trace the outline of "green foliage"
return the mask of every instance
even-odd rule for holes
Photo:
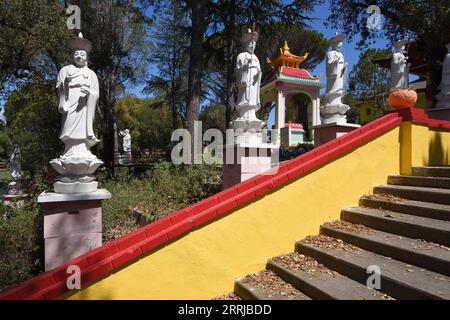
[[[9,287],[17,284],[39,273],[42,269],[42,214],[39,206],[36,201],[32,201],[19,208],[11,208],[0,203],[0,291]]]
[[[117,112],[117,124],[119,131],[126,128],[130,129],[130,133],[132,138],[132,148],[135,153],[147,148],[150,149],[162,149],[166,151],[170,149],[170,143],[172,125],[171,112],[166,103],[156,99],[142,99],[130,96],[128,96],[118,100],[116,108]]]
[[[218,129],[224,132],[226,128],[225,117],[225,105],[217,104],[207,106],[201,111],[200,115],[200,119],[202,122],[202,126],[203,132],[211,128]]]
[[[144,216],[147,222],[151,222],[207,197],[219,191],[221,169],[216,167],[204,165],[182,166],[175,166],[169,162],[161,161],[155,165],[154,170],[149,174],[138,177],[134,177],[124,173],[113,180],[102,181],[102,187],[106,188],[113,194],[112,198],[103,202],[103,221],[106,238],[111,241],[115,236],[121,235],[120,230],[116,230],[118,226],[125,227],[125,232],[136,228],[134,215],[137,211]]]
[[[3,128],[0,132],[0,158],[3,159],[8,159],[12,150],[12,142],[7,132],[6,128]]]
[[[19,79],[26,79],[35,72],[55,77],[58,68],[61,66],[61,62],[67,57],[65,50],[60,50],[61,44],[66,42],[70,35],[70,31],[66,26],[66,17],[64,7],[59,0],[35,0],[31,1],[19,0],[1,0],[0,6],[0,92],[4,94],[9,87],[4,85],[8,82],[14,86]]]
[[[34,173],[45,171],[49,160],[57,156],[62,149],[63,145],[58,139],[61,119],[57,109],[57,98],[54,92],[54,82],[37,77],[33,77],[30,82],[22,86],[19,90],[12,93],[8,99],[4,111],[8,127],[7,132],[12,143],[19,145],[23,159],[22,166],[24,170]]]
[[[286,148],[282,148],[280,151],[280,160],[285,161],[285,160],[289,160],[301,155],[313,149],[314,149],[314,145],[311,143],[300,143],[295,146],[293,146]]]
[[[388,69],[384,68],[377,64],[373,63],[373,60],[377,59],[390,57],[391,53],[390,49],[368,49],[360,55],[358,63],[354,65],[349,75],[349,91],[353,92],[356,99],[362,100],[365,99],[372,98],[381,93],[387,93],[389,90],[390,73]]]

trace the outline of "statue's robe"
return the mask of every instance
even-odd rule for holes
[[[236,74],[238,86],[237,102],[236,105],[238,111],[240,106],[250,106],[255,107],[254,111],[258,111],[260,107],[260,95],[261,73],[261,69],[259,60],[255,54],[251,54],[247,52],[243,52],[238,55],[236,65]]]
[[[343,94],[344,90],[345,80],[345,74],[344,70],[345,66],[345,62],[343,54],[341,52],[334,50],[327,52],[326,57],[326,68],[327,82],[326,93],[331,93],[340,92]]]
[[[406,60],[405,56],[401,53],[397,52],[393,54],[393,57],[391,61],[391,74],[390,87],[391,89],[402,88],[406,88],[407,86],[407,69]]]
[[[60,138],[63,142],[70,140],[84,140],[88,143],[95,144],[96,140],[93,129],[93,123],[96,105],[99,95],[99,83],[96,74],[86,66],[81,68],[71,65],[69,65],[62,68],[58,75],[56,86],[60,95],[59,110],[63,115],[62,126]],[[82,87],[90,89],[90,94],[87,95],[81,91]],[[67,82],[70,77],[71,81]]]

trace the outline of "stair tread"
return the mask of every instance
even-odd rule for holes
[[[425,176],[438,177],[450,177],[450,166],[426,166],[422,167],[412,167],[412,173],[415,175]]]
[[[450,221],[446,221],[429,218],[402,213],[391,211],[376,209],[372,208],[358,207],[350,207],[342,210],[344,211],[358,213],[358,214],[371,216],[379,219],[383,219],[389,221],[396,221],[409,224],[430,228],[450,233]]]
[[[347,265],[367,270],[369,266],[375,265],[379,267],[381,271],[381,291],[384,291],[383,286],[383,278],[412,287],[419,291],[423,294],[431,298],[450,299],[450,277],[412,265],[384,256],[358,248],[351,250],[344,251],[332,248],[318,247],[318,246],[301,241],[297,243],[297,251],[302,252],[302,247],[309,249],[342,261]]]
[[[239,296],[244,299],[269,300],[310,300],[312,299],[299,291],[272,272],[273,271],[264,270],[235,280],[235,293]]]
[[[432,209],[438,210],[447,211],[450,213],[450,205],[431,202],[423,201],[408,199],[399,198],[394,201],[386,199],[378,198],[370,196],[365,196],[361,198],[364,199],[369,199],[367,200],[382,202],[387,203],[391,203],[393,202],[397,204],[409,206],[413,206],[421,208]]]
[[[381,254],[379,247],[388,248],[383,251],[389,251],[391,255],[394,253],[393,248],[398,249],[405,253],[406,259],[412,261],[412,256],[417,256],[414,258],[424,264],[424,259],[433,260],[439,259],[441,263],[439,267],[448,272],[448,276],[450,272],[450,248],[434,243],[422,240],[415,239],[366,227],[363,233],[356,228],[355,229],[338,227],[344,222],[338,220],[337,222],[327,223],[321,226],[321,233],[331,237],[336,237],[367,250],[369,249],[360,244],[364,239],[366,243],[370,242],[378,245],[377,247],[371,246],[370,251]],[[390,256],[396,259],[403,260],[396,256]],[[354,225],[347,222],[344,224]],[[343,235],[344,237],[338,236]]]
[[[445,221],[424,217],[412,215],[407,214],[393,211],[372,208],[360,207],[349,207],[342,210],[345,211],[349,211],[369,215],[380,218],[395,221],[400,221],[404,222],[423,226],[439,230],[450,232],[450,221]]]
[[[388,185],[399,185],[412,186],[427,187],[445,189],[450,189],[450,177],[439,177],[423,176],[411,175],[413,176],[405,175],[389,175],[388,178]]]
[[[278,260],[270,259],[267,266],[271,270],[277,273],[282,278],[288,281],[287,278],[294,279],[291,283],[299,289],[307,294],[314,299],[357,300],[385,300],[390,298],[390,297],[359,283],[336,272],[331,271],[326,273],[318,271],[310,272],[294,269],[285,265]],[[294,285],[294,280],[298,284]]]
[[[440,193],[444,195],[450,195],[450,190],[440,188],[422,187],[415,186],[395,185],[379,185],[374,188],[394,189],[407,190],[421,191],[426,192]]]

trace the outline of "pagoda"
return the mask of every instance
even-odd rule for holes
[[[287,41],[285,41],[284,45],[280,50],[279,56],[273,61],[267,59],[267,62],[272,66],[274,70],[264,81],[261,85],[261,104],[264,105],[268,103],[275,104],[275,128],[282,136],[284,127],[287,131],[292,130],[292,126],[286,126],[287,123],[297,123],[302,125],[305,131],[306,138],[312,139],[312,127],[321,123],[320,118],[320,89],[325,87],[325,83],[320,82],[320,76],[313,76],[306,70],[299,67],[308,58],[308,52],[302,56],[297,56],[291,53]],[[292,133],[287,133],[289,137]],[[278,138],[276,142],[281,142]]]

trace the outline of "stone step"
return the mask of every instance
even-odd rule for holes
[[[365,196],[360,198],[359,205],[365,207],[380,209],[398,212],[419,216],[435,219],[450,221],[450,205],[438,204],[430,202],[417,201],[413,200],[401,199],[389,199],[377,198],[377,194],[372,196]]]
[[[424,269],[414,266],[349,245],[344,243],[340,240],[320,235],[322,236],[309,237],[301,241],[296,244],[296,249],[299,253],[313,257],[320,263],[350,278],[363,284],[367,283],[370,277],[374,276],[374,272],[368,272],[375,266],[379,268],[380,272],[380,291],[384,292],[397,299],[450,299],[450,278],[446,276]],[[374,283],[370,280],[369,284]]]
[[[274,273],[272,271],[264,270],[255,274],[249,275],[245,277],[237,279],[234,286],[234,293],[244,300],[310,300],[312,299],[296,289],[290,284],[285,282]]]
[[[370,208],[355,207],[341,210],[341,219],[356,224],[361,224],[374,229],[416,239],[422,239],[450,247],[450,222],[421,217],[395,212]]]
[[[374,194],[388,194],[407,199],[429,202],[439,203],[444,204],[450,204],[450,190],[444,189],[407,186],[382,185],[374,187]]]
[[[394,175],[393,175],[388,177],[388,184],[393,185],[415,186],[422,187],[439,188],[446,189],[450,189],[450,178],[439,177],[419,176]]]
[[[422,176],[445,177],[450,178],[450,166],[427,166],[425,167],[413,167],[412,169],[412,173],[413,175]]]
[[[280,263],[283,260],[278,260],[270,259],[267,264],[267,269],[274,272],[285,281],[291,284],[296,288],[313,299],[326,300],[382,300],[391,298],[375,290],[369,289],[367,286],[363,285],[325,267],[308,272],[291,267],[286,266],[286,264]],[[297,253],[294,253],[299,256],[303,256]],[[307,258],[316,261],[309,257]]]
[[[353,224],[343,221],[335,221],[321,226],[320,233],[327,236],[340,239],[345,242],[366,250],[420,267],[439,273],[450,276],[450,248],[443,247],[439,245],[421,240],[413,239]]]

